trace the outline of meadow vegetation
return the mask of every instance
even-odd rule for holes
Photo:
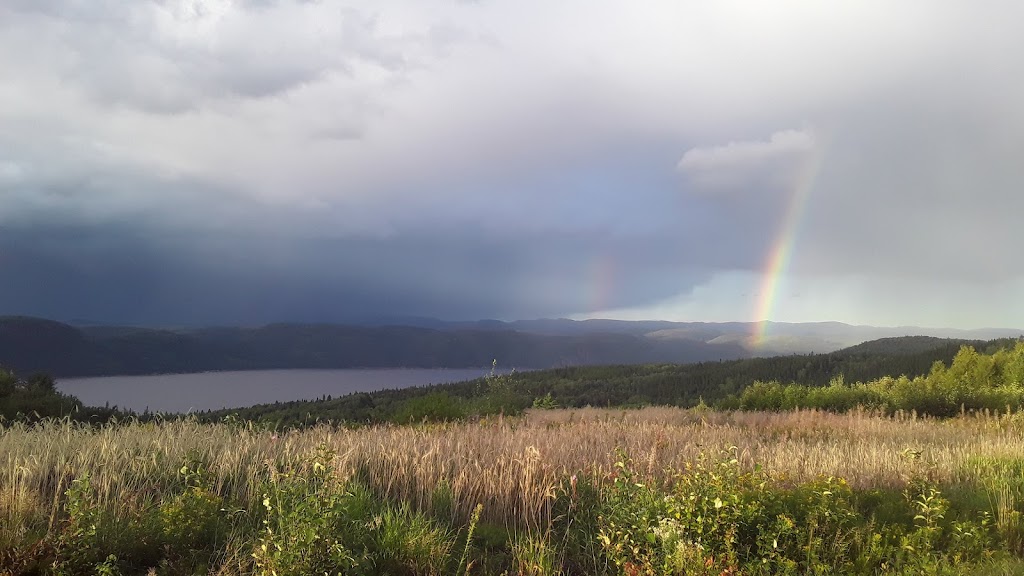
[[[968,346],[916,376],[884,376],[858,383],[835,377],[825,386],[805,377],[831,370],[804,366],[804,382],[761,382],[682,407],[580,408],[574,404],[601,383],[572,377],[606,373],[617,399],[669,393],[672,367],[611,367],[510,375],[392,395],[352,395],[341,406],[362,406],[370,418],[329,422],[308,415],[294,426],[279,418],[250,417],[252,413],[125,417],[114,411],[90,412],[42,376],[24,380],[0,372],[0,407],[19,407],[0,429],[0,574],[203,574],[614,575],[923,574],[1024,574],[1024,343],[1008,342],[981,352]],[[794,368],[785,359],[748,364],[745,374]],[[717,366],[684,367],[690,376],[716,374]],[[58,419],[32,411],[32,399]]]
[[[523,416],[486,418],[475,422],[367,426],[349,429],[324,425],[281,432],[239,422],[205,424],[192,420],[114,423],[94,427],[67,421],[9,425],[0,436],[0,571],[11,574],[816,574],[1015,573],[1024,549],[1024,420],[1018,414],[975,414],[943,420],[906,415],[886,416],[862,411],[723,412],[701,409],[651,408],[636,410],[528,410]]]

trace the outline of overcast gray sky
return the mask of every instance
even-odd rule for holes
[[[724,320],[838,321],[882,325],[1024,327],[1024,271],[1019,224],[1024,213],[1024,62],[1019,31],[1024,5],[1016,1],[684,1],[378,0],[367,2],[244,0],[7,0],[0,4],[0,313],[141,323],[252,323],[417,315],[454,319],[558,316]]]

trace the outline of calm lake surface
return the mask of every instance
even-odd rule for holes
[[[140,376],[120,376],[62,379],[57,382],[57,389],[76,396],[87,405],[112,405],[137,411],[182,412],[247,406],[278,401],[307,400],[329,395],[336,397],[355,392],[369,392],[384,389],[409,387],[474,379],[491,373],[489,367],[473,369],[359,369],[309,370],[303,369],[213,372]]]

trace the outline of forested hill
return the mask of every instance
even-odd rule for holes
[[[0,317],[0,365],[21,373],[46,372],[56,377],[187,372],[246,369],[392,367],[449,368],[489,366],[494,358],[506,367],[537,368],[570,365],[676,362],[680,363],[739,358],[750,355],[739,343],[711,344],[696,340],[660,341],[631,334],[593,333],[570,335],[533,334],[506,329],[461,329],[447,330],[402,326],[361,326],[278,324],[255,328],[215,328],[176,330],[118,327],[75,327],[54,321],[22,317]]]
[[[910,355],[927,352],[940,348],[964,345],[985,346],[987,341],[978,339],[952,339],[927,336],[902,336],[876,339],[842,349],[837,352],[847,357],[858,355],[862,356],[877,355],[885,356],[904,355]]]
[[[662,405],[693,406],[702,400],[728,408],[728,401],[758,380],[823,386],[839,376],[848,382],[873,380],[886,376],[918,376],[928,374],[934,363],[941,362],[948,365],[963,345],[974,345],[983,353],[1014,346],[1010,339],[984,342],[907,337],[885,339],[827,354],[797,355],[678,365],[665,364],[567,367],[516,374],[491,381],[483,380],[426,387],[355,394],[331,400],[281,403],[206,414],[213,421],[231,413],[241,418],[291,425],[323,420],[369,422],[385,420],[406,421],[410,418],[456,418],[499,409],[508,413],[540,402],[564,407]]]

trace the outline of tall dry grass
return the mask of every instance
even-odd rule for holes
[[[207,462],[214,490],[251,510],[258,509],[264,484],[275,466],[299,465],[323,443],[337,453],[334,463],[342,477],[357,476],[380,494],[429,510],[439,487],[452,495],[452,514],[465,520],[482,503],[484,520],[534,528],[546,527],[551,498],[559,482],[573,473],[601,478],[613,471],[617,448],[633,456],[635,467],[657,479],[704,454],[735,446],[744,466],[759,464],[775,475],[796,482],[824,476],[842,476],[854,487],[898,487],[912,474],[926,467],[936,481],[952,483],[974,481],[972,461],[1024,460],[1024,429],[1016,417],[972,416],[945,421],[905,417],[880,417],[864,413],[834,414],[810,411],[786,413],[721,413],[665,408],[624,411],[591,409],[530,412],[522,418],[438,425],[369,427],[351,430],[323,427],[280,433],[227,425],[205,425],[190,421],[122,424],[95,429],[59,422],[33,427],[15,425],[0,432],[0,538],[51,528],[61,512],[63,494],[72,479],[88,474],[99,502],[124,510],[151,502],[178,480],[178,471],[187,459]]]

